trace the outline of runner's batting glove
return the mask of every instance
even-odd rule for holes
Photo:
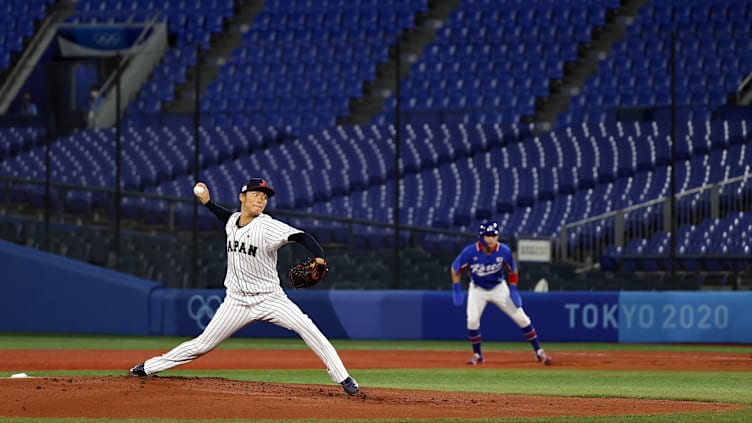
[[[517,308],[521,308],[522,306],[522,302],[521,297],[518,291],[517,286],[516,284],[510,284],[509,286],[510,298],[514,304]]]
[[[464,300],[464,294],[459,283],[453,283],[453,304],[456,306],[460,306],[463,304]]]

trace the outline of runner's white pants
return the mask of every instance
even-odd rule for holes
[[[511,300],[508,287],[506,282],[502,282],[490,290],[486,290],[471,283],[468,290],[468,297],[466,310],[467,318],[467,329],[472,330],[479,330],[481,317],[485,308],[488,303],[493,303],[506,314],[521,328],[528,326],[532,321],[522,308],[517,308]]]

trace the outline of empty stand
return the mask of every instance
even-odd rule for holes
[[[426,48],[419,60],[412,64],[409,76],[401,82],[401,109],[417,119],[433,119],[426,111],[436,111],[435,116],[454,110],[465,123],[492,123],[509,124],[519,122],[521,117],[534,115],[536,98],[549,96],[551,80],[563,78],[565,63],[578,59],[578,44],[591,42],[593,29],[605,25],[607,10],[618,7],[618,2],[605,1],[585,2],[537,2],[533,5],[514,2],[474,2],[462,2],[448,20],[437,32],[436,40]],[[374,123],[392,123],[397,101],[392,97],[385,100],[385,112],[373,118]]]
[[[727,103],[728,95],[735,92],[749,71],[752,45],[748,29],[740,22],[748,22],[752,14],[749,1],[726,0],[709,3],[698,0],[687,1],[651,2],[639,10],[637,18],[628,26],[625,39],[614,45],[612,54],[599,62],[597,74],[588,79],[580,94],[572,98],[569,111],[558,116],[557,123],[561,126],[583,121],[604,121],[606,109],[614,108],[679,106],[688,117],[707,118],[711,110]],[[671,84],[672,77],[675,83],[675,97],[672,101]],[[672,56],[676,62],[671,66]],[[672,30],[675,35],[672,42]]]

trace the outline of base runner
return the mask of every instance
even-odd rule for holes
[[[498,242],[499,224],[493,220],[479,225],[479,241],[465,247],[451,265],[451,276],[453,284],[453,304],[460,307],[465,299],[461,289],[461,274],[465,269],[469,269],[470,279],[466,309],[467,327],[474,354],[467,365],[476,365],[485,362],[481,347],[480,321],[483,311],[489,302],[494,304],[514,321],[522,330],[525,337],[531,344],[535,353],[536,360],[550,366],[554,360],[540,347],[536,331],[529,317],[522,308],[522,300],[517,290],[518,276],[517,266],[510,248],[505,244]]]

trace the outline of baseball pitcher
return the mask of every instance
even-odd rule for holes
[[[203,332],[195,338],[179,345],[165,354],[150,359],[130,369],[129,374],[133,376],[148,376],[190,362],[214,349],[242,327],[257,321],[266,321],[296,332],[320,359],[325,365],[332,381],[341,385],[347,394],[353,395],[359,392],[359,385],[349,374],[331,343],[307,315],[288,298],[281,286],[277,269],[277,249],[291,242],[302,243],[313,255],[312,268],[326,269],[323,249],[311,235],[264,214],[268,199],[276,193],[263,178],[251,178],[241,189],[239,195],[240,211],[233,212],[212,201],[206,185],[200,181],[194,188],[194,195],[214,214],[224,223],[227,240],[227,271],[225,279],[226,297]]]
[[[469,269],[470,281],[466,308],[467,326],[469,337],[474,353],[467,365],[477,365],[484,362],[481,344],[480,320],[483,312],[488,302],[494,304],[514,321],[522,330],[525,337],[531,344],[535,353],[536,360],[550,366],[554,360],[540,347],[536,331],[529,317],[522,308],[522,301],[517,289],[518,277],[517,267],[510,248],[505,244],[498,242],[499,224],[493,220],[480,225],[478,242],[466,246],[451,265],[451,276],[453,284],[453,304],[460,307],[465,299],[461,287],[461,275],[464,270]]]

